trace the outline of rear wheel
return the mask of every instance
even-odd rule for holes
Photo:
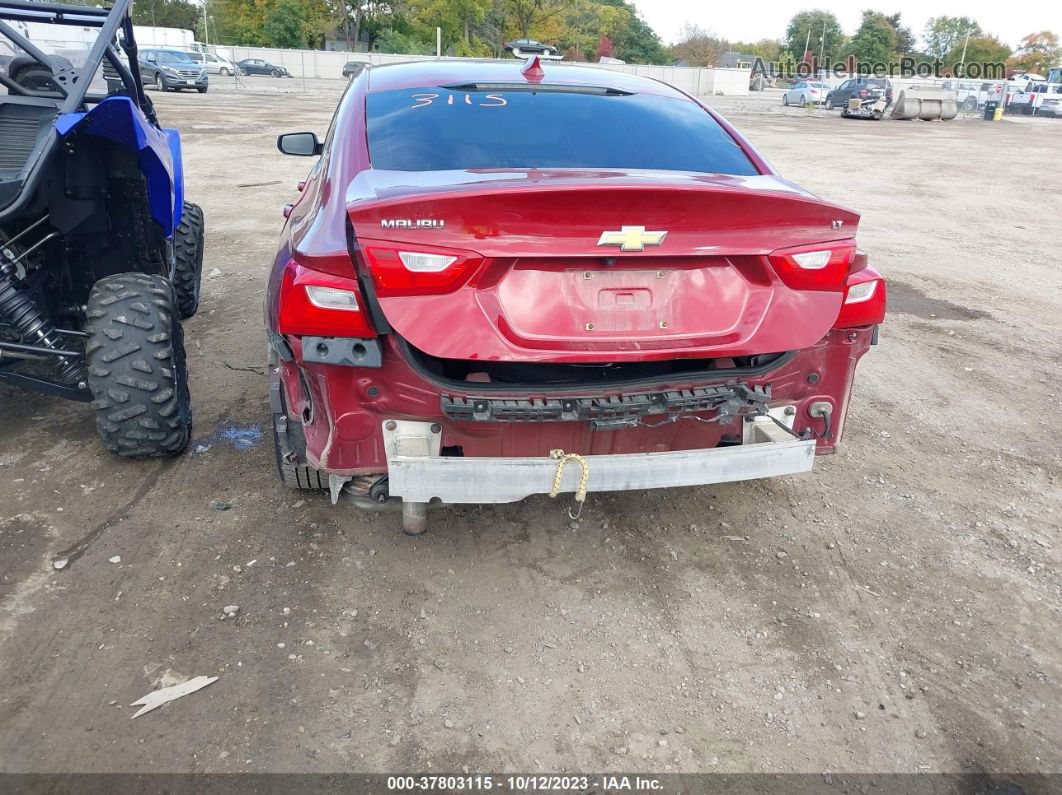
[[[831,110],[835,107],[831,98],[828,97],[825,102],[824,106],[826,110]]]
[[[787,94],[783,94],[783,106],[788,106],[789,104],[788,94],[786,93]]]
[[[12,78],[18,85],[30,90],[44,92],[52,95],[61,94],[60,88],[55,81],[52,71],[44,66],[32,65],[18,71]]]
[[[280,478],[284,485],[290,488],[302,490],[327,490],[329,486],[328,475],[307,465],[296,463],[305,452],[305,440],[300,422],[288,418],[286,413],[273,414],[273,428],[275,461]],[[284,404],[282,390],[280,404]]]
[[[178,315],[176,295],[169,281],[160,276],[140,273],[125,273],[106,277],[96,282],[89,296],[86,314],[88,384],[94,399],[99,434],[109,451],[121,457],[152,457],[176,455],[185,449],[191,437],[192,422],[183,337]]]
[[[197,310],[199,302],[202,268],[204,253],[204,220],[202,208],[192,202],[184,202],[181,221],[174,234],[175,269],[173,282],[181,319],[192,317]]]

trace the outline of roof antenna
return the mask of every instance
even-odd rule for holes
[[[539,82],[544,78],[545,73],[542,67],[538,56],[535,55],[527,59],[527,60],[521,71],[527,80],[531,82]]]

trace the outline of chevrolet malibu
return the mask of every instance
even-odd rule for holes
[[[540,63],[534,57],[526,63],[432,62],[369,69],[350,82],[323,142],[312,131],[280,135],[279,150],[316,159],[288,216],[268,286],[266,316],[271,353],[270,393],[278,470],[284,483],[295,488],[324,489],[359,506],[401,507],[405,532],[423,532],[431,504],[512,502],[534,494],[574,494],[575,509],[593,492],[700,485],[808,472],[817,455],[833,454],[843,432],[857,362],[875,341],[886,307],[886,285],[856,244],[859,215],[784,180],[742,136],[711,108],[663,82],[594,68]]]

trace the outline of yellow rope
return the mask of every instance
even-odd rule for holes
[[[549,456],[558,461],[552,488],[549,495],[552,498],[556,498],[560,491],[564,468],[568,460],[575,460],[581,465],[581,475],[574,499],[578,505],[578,511],[573,515],[570,508],[568,513],[571,519],[578,519],[581,514],[582,508],[586,498],[589,472],[589,465],[585,458],[577,454],[566,453],[561,449],[552,449]]]

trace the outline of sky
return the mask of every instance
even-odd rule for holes
[[[635,6],[667,45],[678,39],[684,24],[692,23],[720,37],[733,41],[755,41],[766,38],[783,38],[788,21],[797,11],[818,8],[832,11],[838,18],[846,34],[853,35],[860,23],[862,9],[869,8],[888,14],[901,12],[903,22],[920,38],[928,18],[938,16],[969,16],[976,20],[986,32],[997,36],[1012,48],[1028,33],[1049,29],[1062,37],[1062,0],[1034,0],[1018,3],[978,0],[865,0],[855,3],[845,3],[834,0],[814,0],[794,3],[790,0],[633,0]]]

